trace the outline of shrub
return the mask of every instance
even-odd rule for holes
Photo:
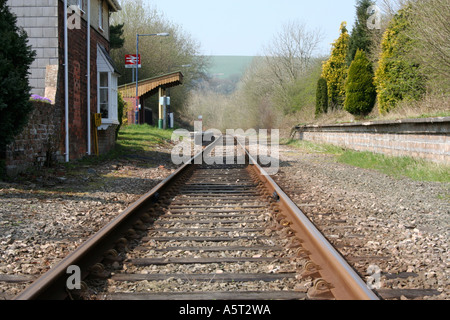
[[[378,69],[375,74],[375,82],[377,90],[380,113],[385,113],[395,108],[399,102],[403,100],[410,101],[418,100],[423,97],[426,91],[426,78],[421,72],[419,64],[408,54],[415,45],[415,41],[406,35],[411,25],[411,10],[410,6],[406,6],[397,13],[390,23],[383,37],[382,44],[382,50]]]
[[[123,124],[124,113],[126,109],[125,108],[126,104],[124,100],[123,99],[122,95],[119,91],[118,96],[118,117],[119,125],[116,130],[115,141],[116,139],[117,141],[119,132]]]
[[[28,117],[32,109],[32,104],[30,100],[30,88],[28,80],[29,71],[29,67],[34,60],[35,53],[27,43],[28,39],[25,31],[16,26],[17,18],[10,12],[9,8],[6,4],[6,0],[0,0],[0,38],[2,42],[0,49],[0,146],[0,150],[13,141],[14,137],[20,133],[28,121]]]
[[[368,115],[372,110],[376,101],[376,89],[374,83],[374,74],[371,62],[368,59],[364,51],[358,49],[354,59],[349,69],[345,90],[346,90],[346,97],[344,107],[345,110],[354,115]]]
[[[0,159],[0,180],[4,179],[6,176],[6,165],[5,160]]]
[[[332,52],[330,58],[324,63],[322,75],[327,81],[329,105],[334,109],[341,109],[345,98],[345,84],[348,68],[346,61],[348,51],[349,35],[346,26],[346,22],[343,22],[340,27],[341,34],[337,40],[333,44]]]
[[[42,102],[47,104],[51,104],[52,103],[51,100],[45,97],[42,97],[38,95],[32,95],[30,99],[31,101]]]
[[[317,85],[316,98],[316,113],[315,111],[316,116],[321,115],[319,114],[327,113],[328,109],[328,90],[327,83],[325,78],[321,77],[318,81]]]

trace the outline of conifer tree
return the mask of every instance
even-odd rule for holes
[[[358,49],[364,50],[368,55],[370,52],[371,40],[371,36],[370,31],[367,26],[367,22],[370,16],[368,12],[368,9],[375,4],[373,0],[357,0],[356,9],[356,15],[357,17],[349,39],[349,49],[347,57],[347,64],[349,67],[353,60]]]
[[[345,83],[347,75],[348,67],[346,63],[346,59],[348,51],[349,35],[346,26],[346,22],[343,22],[340,27],[340,36],[332,45],[332,52],[330,58],[324,63],[323,68],[322,77],[326,79],[328,88],[328,93],[329,105],[334,109],[340,109],[343,105],[345,97]]]
[[[411,13],[411,7],[407,6],[402,9],[394,16],[385,32],[381,45],[382,50],[378,68],[375,74],[375,82],[377,89],[379,109],[382,114],[395,108],[399,101],[406,100],[419,100],[425,92],[426,88],[426,77],[421,73],[420,66],[409,53],[414,46],[414,40],[407,36],[407,31],[412,23],[410,15]]]
[[[9,8],[6,4],[6,0],[0,0],[0,38],[1,40],[0,53],[0,151],[13,141],[14,137],[20,133],[28,121],[28,116],[32,110],[32,106],[30,100],[30,88],[28,80],[29,72],[29,68],[34,59],[35,53],[28,44],[28,38],[26,32],[16,25],[17,20],[16,16],[12,14]]]
[[[327,84],[326,80],[322,77],[318,80],[317,86],[316,97],[316,113],[315,111],[316,116],[319,116],[320,114],[327,113],[328,109],[328,91]]]
[[[124,32],[123,27],[124,27],[124,23],[120,24],[110,26],[110,49],[119,49],[123,47],[124,46],[125,40],[123,37]]]
[[[376,89],[374,83],[374,75],[373,68],[364,51],[358,49],[354,59],[349,69],[346,85],[346,97],[344,107],[345,110],[354,115],[360,116],[369,114],[372,110],[376,101]]]

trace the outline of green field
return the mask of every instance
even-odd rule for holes
[[[217,78],[226,79],[237,76],[240,77],[243,75],[247,67],[249,67],[251,63],[255,57],[251,56],[211,56],[209,57],[211,65],[209,69],[207,70],[210,75]]]

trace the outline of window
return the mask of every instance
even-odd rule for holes
[[[76,3],[78,7],[79,7],[82,12],[84,11],[84,5],[83,7],[84,3],[84,0],[77,0]]]
[[[100,0],[99,3],[99,27],[102,31],[103,29],[103,0]]]
[[[102,118],[104,119],[108,119],[109,117],[109,73],[105,72],[100,72],[99,75],[99,93],[100,113],[102,114]]]
[[[118,103],[117,99],[118,95],[118,79],[119,75],[114,66],[111,58],[105,48],[99,45],[97,47],[97,112],[102,115],[102,126],[99,130],[103,130],[110,125],[119,124],[118,119]]]

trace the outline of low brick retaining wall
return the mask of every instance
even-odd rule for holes
[[[450,117],[442,118],[412,119],[393,121],[384,121],[357,123],[326,125],[309,125],[296,127],[300,140],[327,143],[344,147],[350,149],[361,151],[368,151],[396,156],[408,156],[427,159],[436,162],[450,164]]]
[[[20,134],[16,137],[14,142],[7,146],[4,155],[0,155],[0,158],[5,158],[6,164],[6,173],[10,176],[14,176],[30,167],[34,165],[38,167],[43,166],[46,162],[53,161],[59,161],[63,156],[59,150],[61,142],[61,128],[62,124],[61,117],[61,111],[58,106],[41,102],[33,102],[34,109],[30,114],[28,123]]]

